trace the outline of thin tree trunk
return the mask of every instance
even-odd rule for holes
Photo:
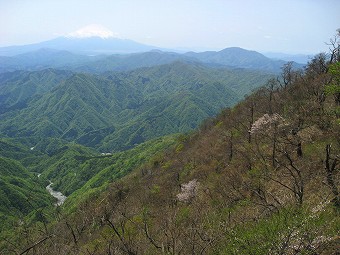
[[[335,158],[333,161],[333,163],[331,163],[331,156],[330,158],[331,150],[331,146],[332,145],[328,144],[326,146],[326,155],[325,166],[327,177],[327,182],[331,189],[334,196],[334,198],[333,200],[336,207],[340,208],[340,201],[339,192],[334,180],[333,174],[338,163],[337,159]]]

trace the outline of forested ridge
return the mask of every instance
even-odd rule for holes
[[[47,179],[60,170],[77,167],[80,174],[86,167],[89,171],[99,165],[105,170],[83,187],[94,189],[84,191],[85,197],[74,186],[60,187],[70,192],[75,191],[63,207],[34,210],[30,216],[9,222],[0,242],[0,253],[5,254],[235,254],[337,254],[339,245],[340,207],[339,186],[340,142],[340,59],[339,36],[330,42],[330,52],[317,55],[308,63],[304,70],[295,70],[290,62],[283,65],[281,74],[276,78],[271,78],[260,88],[233,107],[224,109],[215,117],[206,119],[197,130],[189,133],[161,138],[144,143],[131,150],[112,155],[96,155],[91,149],[78,145],[64,143],[52,150],[45,164],[51,168],[41,176]],[[24,148],[16,146],[10,138],[6,145],[18,148],[13,156],[32,170],[44,169],[46,165],[32,164],[39,155],[26,157]],[[113,178],[108,182],[96,186],[97,181]],[[138,70],[128,74],[139,80]],[[150,152],[140,159],[139,155],[144,152]],[[119,178],[112,177],[112,172],[118,173]],[[117,169],[129,169],[121,174]],[[68,163],[76,165],[69,168]]]
[[[0,95],[1,101],[1,116],[0,130],[3,136],[25,140],[33,147],[47,144],[47,139],[54,138],[74,142],[103,151],[119,151],[127,149],[150,139],[178,132],[186,132],[197,127],[202,120],[217,113],[224,107],[233,105],[253,89],[259,86],[273,74],[245,69],[219,69],[209,68],[197,63],[174,62],[170,64],[142,68],[127,72],[111,72],[101,75],[95,75],[50,69],[32,72],[24,71],[16,71],[0,75],[1,85]]]

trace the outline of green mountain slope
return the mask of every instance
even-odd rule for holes
[[[1,138],[0,141],[0,156],[17,160],[21,160],[25,158],[30,157],[34,155],[27,147],[21,144],[10,139]]]
[[[123,55],[114,55],[103,57],[97,61],[93,61],[83,64],[79,64],[73,67],[73,70],[76,71],[94,73],[102,73],[110,71],[121,71],[132,70],[138,68],[145,67],[149,67],[167,64],[176,61],[189,61],[193,62],[198,60],[176,53],[171,52],[153,51],[148,52]]]
[[[253,88],[262,85],[270,75],[244,70],[217,69],[208,68],[198,64],[178,62],[160,66],[138,69],[134,71],[119,73],[108,73],[104,75],[75,74],[68,76],[56,86],[40,96],[34,98],[28,102],[27,107],[17,111],[9,111],[1,116],[0,130],[9,137],[30,137],[35,143],[30,146],[34,147],[40,138],[58,138],[70,141],[75,141],[86,146],[95,147],[105,151],[126,149],[150,139],[172,133],[185,132],[197,127],[202,120],[217,113],[221,108],[235,104],[242,96]]]
[[[77,203],[78,199],[84,199],[85,193],[91,193],[99,189],[101,190],[114,180],[120,179],[135,168],[159,154],[175,143],[176,135],[173,135],[155,139],[139,145],[132,149],[122,152],[112,153],[105,153],[99,154],[88,148],[79,145],[69,144],[61,148],[53,154],[46,157],[33,169],[36,172],[42,172],[41,177],[52,181],[55,189],[60,191],[64,194],[68,196],[72,194],[73,203]]]
[[[50,69],[45,70],[32,72],[24,71],[19,71],[11,72],[0,74],[0,114],[11,111],[25,108],[29,102],[33,97],[40,96],[45,93],[51,90],[56,86],[62,81],[70,76],[72,72],[66,71],[62,71]]]
[[[38,165],[41,160],[44,156],[44,154],[40,152],[45,150],[38,150],[35,148],[29,148],[27,145],[23,144],[24,140],[18,139],[0,138],[0,157],[9,158],[7,159],[12,159],[21,163],[27,170],[31,171],[34,166]]]
[[[286,63],[282,60],[277,60],[271,59],[255,51],[251,51],[236,47],[230,47],[232,48],[227,48],[220,51],[210,51],[198,53],[193,52],[189,52],[184,55],[198,60],[207,63],[211,63],[244,68],[271,71],[276,73],[280,71],[281,67]],[[296,64],[298,67],[302,67],[302,65]]]
[[[30,173],[18,162],[12,159],[0,157],[0,219],[1,217],[0,226],[1,228],[11,220],[19,219],[26,215],[30,212],[39,208],[51,205],[53,200],[44,188],[44,183],[39,181],[37,177],[35,177]]]
[[[15,113],[15,117],[10,121],[18,126],[27,127],[22,129],[17,128],[8,130],[7,134],[12,135],[10,131],[19,132],[16,136],[26,136],[35,133],[41,137],[61,137],[72,138],[77,136],[78,125],[83,130],[98,128],[104,127],[107,123],[105,119],[109,117],[105,113],[99,114],[105,109],[109,107],[107,101],[103,95],[103,91],[99,91],[100,81],[94,80],[89,76],[85,78],[85,75],[74,75],[61,83],[58,87],[42,96],[31,101],[29,105],[19,113]]]

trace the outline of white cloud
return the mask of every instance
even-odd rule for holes
[[[86,26],[74,32],[69,33],[67,36],[68,37],[80,38],[95,37],[93,36],[104,38],[108,38],[115,37],[113,36],[119,37],[118,34],[114,34],[113,32],[106,28],[100,25],[95,24],[91,24],[91,25]]]

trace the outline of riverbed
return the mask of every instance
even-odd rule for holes
[[[57,199],[57,203],[55,203],[55,206],[59,206],[63,204],[65,201],[67,197],[60,192],[58,191],[54,191],[51,186],[53,184],[51,181],[50,183],[46,188],[51,195]]]

